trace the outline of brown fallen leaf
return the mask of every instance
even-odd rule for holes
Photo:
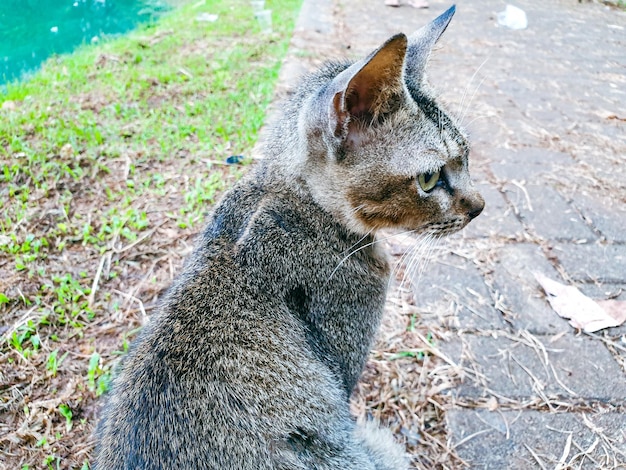
[[[576,287],[564,285],[550,279],[540,273],[533,274],[546,293],[548,301],[555,312],[560,316],[567,319],[572,326],[589,333],[598,331],[605,328],[618,326],[626,321],[626,301],[609,300],[596,302],[579,291]]]
[[[595,301],[608,315],[617,320],[621,324],[626,321],[626,301],[610,300]]]

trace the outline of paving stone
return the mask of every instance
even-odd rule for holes
[[[603,245],[593,244],[583,245],[561,244],[554,247],[553,253],[569,275],[576,281],[598,281],[610,283],[626,284],[626,245]]]
[[[620,366],[600,340],[587,336],[574,336],[570,326],[567,334],[561,337],[555,336],[525,335],[515,336],[501,332],[488,336],[464,335],[461,339],[441,344],[445,353],[466,366],[475,367],[485,377],[475,378],[469,377],[451,393],[456,396],[477,398],[490,396],[491,392],[514,400],[545,396],[554,396],[575,399],[595,400],[620,403],[626,398],[626,377]]]
[[[514,214],[513,209],[509,206],[501,192],[488,183],[485,182],[476,184],[476,187],[485,200],[485,208],[479,217],[470,223],[463,231],[463,235],[468,238],[480,238],[487,237],[521,239],[524,233],[524,229],[521,223]]]
[[[577,413],[548,413],[536,411],[497,411],[461,409],[454,409],[446,413],[447,424],[452,436],[452,444],[460,457],[467,462],[472,469],[515,470],[523,470],[541,468],[529,448],[541,459],[543,468],[555,468],[563,454],[569,435],[573,436],[566,462],[574,458],[582,449],[588,450],[597,439],[598,442],[590,453],[595,462],[587,458],[575,460],[572,466],[560,467],[589,469],[606,468],[626,468],[625,458],[613,451],[605,452],[606,442],[599,436],[600,432],[612,440],[613,445],[624,453],[626,449],[626,414],[610,413],[584,416]],[[615,454],[617,462],[610,460]]]
[[[533,272],[537,271],[555,280],[561,279],[552,265],[546,258],[536,244],[519,244],[502,247],[497,253],[498,258],[493,270],[493,285],[505,305],[512,312],[507,318],[516,329],[523,329],[538,333],[557,333],[564,330],[567,322],[556,315],[546,301],[542,290],[533,276]]]
[[[496,178],[505,181],[517,180],[519,181],[524,180],[528,183],[540,180],[540,175],[548,173],[555,168],[571,165],[575,162],[569,155],[560,152],[556,152],[541,148],[528,147],[517,151],[511,150],[500,150],[497,158],[493,158],[492,162],[490,166]]]
[[[575,209],[571,207],[559,193],[551,187],[544,184],[542,185],[527,184],[521,187],[508,183],[505,187],[508,199],[517,210],[526,226],[544,240],[569,240],[579,242],[584,242],[597,239],[592,229],[587,226]]]
[[[622,300],[626,301],[626,282],[621,284],[609,283],[600,283],[586,284],[586,283],[575,285],[582,293],[595,300],[605,300],[609,299]]]
[[[502,10],[502,1],[463,1],[451,26],[439,42],[429,70],[429,79],[453,112],[461,110],[463,124],[471,129],[473,148],[470,165],[485,163],[499,182],[523,181],[532,188],[529,195],[535,202],[533,214],[520,210],[524,223],[547,240],[594,240],[601,234],[611,241],[626,242],[625,216],[618,207],[624,192],[624,137],[622,117],[625,106],[623,63],[623,33],[613,12],[594,2],[559,2],[523,1],[530,28],[519,32],[495,26],[494,12]],[[542,354],[495,331],[496,337],[480,337],[467,332],[442,346],[447,355],[460,359],[464,339],[489,380],[489,387],[511,396],[537,396],[529,371],[544,385],[544,393],[572,398],[570,389],[582,399],[600,397],[617,402],[625,400],[623,369],[599,340],[574,336],[568,323],[553,312],[531,273],[535,270],[563,283],[551,262],[535,244],[520,243],[493,250],[497,263],[487,280],[513,313],[507,316],[514,330],[527,329],[537,334],[555,371],[543,365]],[[446,410],[447,426],[457,451],[473,468],[524,469],[541,467],[526,446],[542,459],[544,468],[556,468],[569,434],[574,438],[569,457],[593,444],[598,437],[579,415],[542,413],[528,410]],[[352,58],[371,51],[396,31],[412,32],[443,11],[444,3],[432,2],[430,9],[388,8],[381,2],[337,1],[331,13],[327,0],[319,7],[312,0],[310,14],[332,13],[339,27],[328,37],[307,36],[302,44],[317,55],[317,46],[333,40]],[[433,261],[422,277],[417,293],[418,303],[430,320],[470,328],[505,330],[483,303],[472,304],[486,292],[481,288],[482,278],[470,261],[454,256]],[[481,187],[487,203],[484,213],[462,232],[469,242],[497,244],[519,242],[528,234],[497,187]],[[615,445],[625,451],[626,415],[605,414],[588,418],[614,440]],[[584,188],[594,179],[615,183],[616,205],[585,200]],[[606,462],[601,439],[593,452],[597,463],[588,460],[568,468],[626,468],[626,462]],[[455,393],[466,393],[469,400],[483,395],[484,388],[467,380]],[[602,283],[600,293],[626,284],[623,279]],[[572,207],[592,221],[595,233],[571,211]],[[469,306],[487,318],[487,322],[463,309]],[[582,290],[590,292],[593,286],[583,279]],[[571,261],[575,263],[596,263],[584,257]],[[569,252],[561,262],[568,271]],[[550,343],[561,331],[567,334]],[[568,248],[575,243],[557,242]],[[608,119],[605,110],[618,117]],[[571,24],[581,24],[584,28],[571,28]],[[609,269],[598,263],[598,271]],[[480,294],[474,296],[466,287]]]
[[[594,227],[602,233],[609,241],[622,243],[626,242],[626,229],[625,225],[626,217],[626,206],[623,201],[619,201],[613,198],[608,197],[601,199],[588,195],[577,195],[574,200],[574,204],[591,223]]]
[[[501,315],[492,305],[491,296],[482,276],[476,267],[468,260],[460,256],[448,254],[430,262],[419,280],[414,277],[415,297],[423,321],[463,329],[493,329],[506,327]]]

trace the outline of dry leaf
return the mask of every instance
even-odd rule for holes
[[[599,306],[612,317],[617,320],[621,324],[626,321],[626,301],[608,300],[603,300],[601,301],[596,301]]]
[[[554,281],[539,273],[534,273],[535,278],[540,283],[547,295],[547,299],[554,310],[559,316],[570,320],[569,323],[574,327],[589,333],[605,328],[618,326],[626,321],[626,302],[613,300],[597,302],[586,296],[573,286],[567,286]]]

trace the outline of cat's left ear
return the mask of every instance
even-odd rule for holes
[[[372,53],[365,59],[354,64],[336,77],[331,86],[335,90],[331,108],[333,113],[334,133],[336,137],[343,138],[347,135],[350,126],[356,122],[371,124],[382,114],[389,111],[391,106],[403,92],[403,68],[407,45],[407,37],[403,34],[397,34],[388,40],[378,49]]]
[[[434,20],[411,35],[408,39],[408,46],[405,65],[405,72],[408,82],[420,83],[422,80],[427,61],[434,46],[444,32],[452,18],[455,12],[456,7],[454,5]]]

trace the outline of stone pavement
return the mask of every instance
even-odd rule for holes
[[[421,275],[416,305],[423,323],[447,331],[440,349],[466,373],[456,388],[447,391],[451,404],[445,413],[450,447],[472,468],[511,469],[543,468],[595,468],[626,468],[626,327],[613,328],[593,335],[580,334],[552,311],[531,272],[538,271],[559,282],[575,285],[592,298],[626,300],[626,13],[599,4],[569,0],[518,0],[514,4],[527,12],[529,27],[517,32],[496,25],[496,13],[506,5],[500,0],[460,0],[456,13],[429,65],[430,80],[452,112],[461,116],[473,144],[471,171],[486,200],[486,211],[459,235],[452,238]],[[384,7],[383,0],[305,0],[282,79],[284,94],[303,70],[338,55],[355,58],[367,54],[395,32],[412,32],[451,6],[447,1],[431,0],[429,10]]]

